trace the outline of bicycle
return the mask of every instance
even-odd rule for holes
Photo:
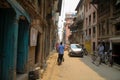
[[[112,68],[114,60],[113,59],[112,50],[108,50],[110,51],[106,52],[105,57],[105,63],[111,66]]]
[[[110,53],[106,52],[104,54],[104,63],[107,64],[109,63],[109,54]]]
[[[92,63],[98,66],[99,65],[101,64],[101,55],[99,55],[97,51],[94,51],[93,55],[92,56]]]
[[[112,50],[107,51],[109,52],[104,52],[103,57],[102,55],[102,60],[101,60],[103,64],[104,62],[106,65],[110,65],[112,68],[114,60],[113,59]]]

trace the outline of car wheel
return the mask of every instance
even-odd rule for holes
[[[84,57],[83,51],[80,56],[80,57]]]

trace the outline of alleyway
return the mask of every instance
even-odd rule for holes
[[[103,64],[99,66],[99,67],[91,63],[91,61],[90,57],[86,56],[83,58],[75,57],[77,58],[73,57],[70,57],[66,54],[68,54],[66,50],[64,57],[65,59],[65,61],[61,64],[63,65],[58,66],[56,62],[57,57],[57,53],[52,54],[48,60],[48,62],[47,60],[48,66],[46,70],[43,75],[41,80],[120,80],[120,71],[114,68],[112,68],[108,66]]]

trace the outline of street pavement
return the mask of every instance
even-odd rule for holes
[[[58,64],[57,66],[57,54],[56,52],[51,55],[47,61],[47,65],[48,64],[46,69],[42,76],[41,80],[120,80],[120,70],[117,68],[113,66],[114,67],[109,67],[108,65],[102,64],[99,66],[95,66],[97,65],[93,64],[90,56],[84,56],[83,58],[77,57],[70,57],[69,58],[68,53],[66,50],[64,56],[65,61],[61,63],[63,64],[59,66]]]

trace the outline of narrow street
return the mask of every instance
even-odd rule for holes
[[[42,78],[41,80],[120,80],[120,71],[117,69],[113,67],[109,67],[108,65],[102,64],[99,66],[97,66],[91,63],[91,59],[90,56],[84,56],[84,58],[74,57],[70,57],[69,58],[68,53],[69,52],[65,51],[65,56],[64,54],[65,61],[61,64],[63,65],[58,66],[56,61],[57,57],[57,53],[53,53],[49,58],[47,62],[48,65],[45,72],[43,73]]]

